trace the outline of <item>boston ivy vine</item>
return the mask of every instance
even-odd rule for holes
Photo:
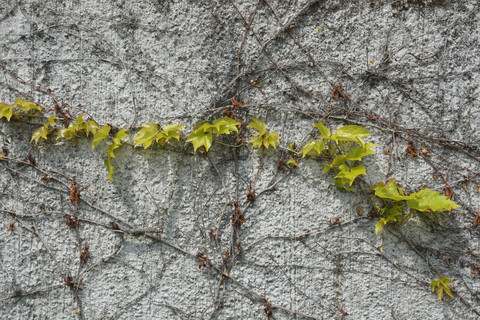
[[[73,141],[81,137],[93,136],[92,149],[96,148],[100,142],[106,140],[107,144],[105,164],[108,170],[108,178],[113,181],[114,167],[112,161],[117,150],[126,143],[146,149],[157,144],[163,149],[172,139],[180,141],[184,125],[171,123],[162,127],[158,124],[150,122],[143,124],[134,135],[128,133],[129,128],[116,128],[109,124],[101,125],[85,113],[80,113],[75,120],[64,117],[62,119],[52,115],[33,133],[30,141],[37,145],[52,138],[52,133],[57,132],[54,141]],[[298,156],[327,161],[322,172],[336,171],[334,184],[337,188],[349,191],[354,191],[354,183],[360,175],[366,175],[366,167],[360,164],[363,157],[376,153],[371,149],[378,145],[363,140],[373,133],[358,125],[349,125],[340,127],[334,133],[322,123],[312,124],[318,131],[315,138],[308,141],[297,151],[294,143],[288,144],[289,159],[286,164],[292,169],[299,164]],[[374,227],[377,235],[388,224],[402,224],[414,214],[432,214],[444,211],[450,211],[460,207],[455,202],[438,192],[426,188],[414,193],[408,194],[392,178],[384,182],[380,182],[371,187],[376,197],[376,212],[381,217]],[[201,122],[196,125],[185,141],[192,144],[194,152],[200,150],[207,155],[217,136],[235,133],[239,135],[242,129],[252,128],[256,133],[248,143],[241,139],[244,145],[251,144],[252,148],[267,149],[271,146],[275,149],[280,145],[280,137],[276,132],[269,130],[268,125],[258,118],[250,117],[251,121],[247,126],[231,115],[208,122]],[[44,109],[36,103],[26,100],[16,99],[13,104],[0,103],[0,119],[5,118],[8,122],[12,119],[20,120],[42,118]],[[450,288],[452,283],[448,277],[440,276],[437,280],[433,280],[430,284],[433,292],[436,287],[438,299],[442,302],[443,292],[453,298]]]

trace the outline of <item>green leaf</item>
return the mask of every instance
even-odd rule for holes
[[[116,136],[113,140],[114,144],[121,145],[122,145],[121,140],[127,137],[128,137],[127,130],[128,132],[128,128],[126,128],[118,131]]]
[[[304,145],[302,149],[300,151],[303,155],[303,157],[308,156],[306,155],[312,156],[316,156],[321,154],[324,149],[324,144],[322,141],[318,140],[319,141],[315,140],[312,139]]]
[[[429,211],[427,212],[445,211],[449,211],[461,207],[453,201],[442,195],[437,191],[433,191],[429,189],[424,189],[410,195],[411,199],[407,200],[407,205],[412,208],[422,212]]]
[[[253,137],[251,141],[249,142],[252,143],[253,148],[257,147],[261,147],[263,144],[263,139],[260,135],[258,136]]]
[[[266,123],[265,123],[261,120],[257,118],[251,117],[249,117],[253,122],[250,123],[247,127],[253,128],[259,132],[259,136],[263,136],[267,131],[268,127]]]
[[[156,142],[161,144],[160,145],[163,147],[169,139],[173,138],[177,140],[180,140],[180,136],[178,132],[176,131],[182,131],[182,127],[185,125],[175,124],[168,124],[161,130],[159,134],[157,134]]]
[[[57,119],[57,117],[52,115],[53,116],[50,116],[47,122],[49,126],[50,125],[55,126],[56,122],[55,124],[55,119]]]
[[[33,132],[32,137],[30,142],[35,141],[36,146],[37,145],[40,138],[47,139],[47,136],[51,130],[49,128],[47,124],[46,124],[41,127],[37,129]]]
[[[338,144],[338,141],[352,141],[357,142],[363,145],[364,144],[363,137],[367,136],[372,134],[361,126],[353,125],[349,126],[345,126],[338,129],[331,137],[331,139],[336,141]]]
[[[86,125],[85,129],[87,137],[89,136],[89,133],[95,134],[100,128],[100,127],[95,121],[91,120],[90,119]]]
[[[144,149],[146,149],[152,144],[156,134],[159,132],[159,126],[156,124],[150,122],[145,124],[141,126],[141,130],[137,133],[133,139],[135,143],[134,147],[136,147],[143,144],[144,145]]]
[[[350,181],[347,179],[343,178],[339,178],[334,181],[334,184],[337,188],[342,189],[342,188],[346,190],[347,191],[353,191],[354,189],[354,187],[350,187],[346,185],[348,185]]]
[[[8,120],[9,122],[13,114],[13,109],[14,107],[10,105],[4,103],[0,103],[0,119],[4,117]]]
[[[328,171],[332,168],[338,166],[343,163],[347,159],[347,155],[337,155],[332,162],[333,163],[327,164],[324,167],[323,173],[329,172]]]
[[[290,167],[291,168],[297,167],[298,166],[297,162],[293,159],[289,159],[286,163],[286,165]]]
[[[97,130],[94,134],[92,146],[92,149],[95,149],[100,141],[101,141],[108,137],[108,136],[110,132],[111,128],[109,125],[106,125],[101,128],[102,129]]]
[[[79,133],[85,130],[87,130],[86,129],[88,125],[83,118],[84,114],[79,114],[77,117],[76,121],[73,125],[74,128],[77,133]]]
[[[214,133],[219,134],[229,134],[231,130],[232,131],[238,132],[237,126],[241,126],[241,123],[236,121],[235,120],[228,117],[224,117],[224,118],[217,119],[213,121],[212,126],[214,130]]]
[[[450,285],[452,285],[453,284],[448,277],[441,276],[437,279],[439,280],[433,280],[430,284],[431,289],[432,287],[432,293],[437,287],[437,296],[440,302],[442,302],[443,292],[446,292],[450,297],[454,298],[454,296],[451,292]]]
[[[366,175],[366,171],[364,166],[360,165],[352,168],[351,169],[345,164],[343,164],[339,166],[340,171],[336,177],[334,178],[343,178],[348,180],[350,184],[350,186],[352,185],[356,177],[360,175]]]
[[[207,152],[211,146],[213,142],[213,135],[210,129],[212,126],[208,123],[201,123],[199,128],[195,130],[191,133],[186,141],[186,142],[190,142],[192,143],[194,147],[194,151],[196,151],[199,147],[203,146]]]
[[[329,140],[329,139],[331,135],[331,131],[322,123],[313,124],[313,126],[319,130],[321,134],[321,137],[327,140]]]
[[[376,235],[378,235],[378,232],[382,230],[387,223],[394,223],[401,222],[402,218],[402,205],[398,203],[396,203],[393,207],[389,208],[387,207],[381,208],[381,209],[377,207],[377,208],[381,213],[382,217],[376,225],[375,228]]]
[[[277,133],[272,131],[264,136],[263,139],[263,144],[266,149],[268,149],[270,145],[274,147],[276,150],[276,145],[279,144],[279,137]]]
[[[68,140],[74,137],[76,137],[76,131],[73,124],[71,122],[68,127],[65,128],[65,127],[60,128],[57,134],[56,141],[57,141],[60,139],[64,139]]]
[[[111,179],[109,180],[114,181],[113,176],[114,171],[115,173],[115,169],[111,162],[111,158],[109,156],[109,158],[104,160],[105,164],[107,167],[109,173],[108,175],[108,179]]]
[[[360,161],[362,157],[373,154],[376,154],[370,149],[373,147],[377,146],[378,144],[367,143],[363,145],[354,149],[348,153],[347,158],[349,160],[356,161]]]
[[[293,143],[288,143],[288,149],[293,152],[297,151],[295,149],[295,142],[291,142]]]
[[[14,104],[18,109],[22,111],[26,111],[33,110],[42,111],[43,109],[35,103],[27,100],[24,100],[17,98],[14,103]]]
[[[376,223],[375,228],[375,232],[377,236],[379,232],[384,229],[384,225],[388,224],[387,223],[387,220],[384,218],[381,219]]]
[[[376,186],[372,187],[373,190],[375,190],[375,195],[381,198],[390,199],[397,201],[404,200],[408,200],[412,198],[410,194],[410,196],[405,196],[402,188],[398,186],[395,182],[395,179],[390,179],[385,186],[383,182],[379,182]]]

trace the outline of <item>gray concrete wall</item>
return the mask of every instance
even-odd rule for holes
[[[4,0],[0,2],[0,102],[12,103],[18,96],[52,108],[55,100],[38,89],[50,92],[76,116],[80,107],[100,123],[121,127],[138,127],[146,122],[186,124],[183,140],[197,121],[219,118],[233,96],[245,102],[236,115],[248,123],[248,115],[264,119],[279,135],[283,148],[291,141],[300,146],[308,140],[314,123],[325,120],[334,128],[348,124],[360,124],[374,134],[367,139],[378,144],[375,155],[364,158],[367,174],[352,193],[339,190],[333,185],[333,174],[321,174],[325,161],[302,159],[297,169],[277,170],[278,157],[286,152],[282,149],[265,151],[228,147],[236,143],[234,135],[217,140],[207,158],[187,144],[174,144],[168,150],[122,147],[114,160],[116,170],[114,183],[107,179],[105,142],[92,151],[90,141],[28,143],[35,126],[21,121],[0,121],[0,145],[10,152],[0,165],[0,319],[266,319],[265,300],[272,305],[273,319],[473,319],[480,317],[479,292],[480,254],[479,231],[474,227],[475,213],[480,211],[479,186],[479,62],[480,6],[477,0],[320,1],[126,0]],[[463,207],[451,213],[415,216],[399,227],[388,227],[376,237],[374,227],[379,218],[366,218],[372,206],[370,186],[393,176],[410,193],[423,186],[443,192],[447,182],[454,191],[453,199]],[[441,304],[427,284],[442,275],[452,279],[455,298],[445,296]],[[72,178],[84,187],[80,205],[71,205],[68,193]],[[234,201],[238,201],[246,220],[240,228],[231,228]],[[248,203],[246,196],[261,161],[263,165],[255,184],[256,202]],[[420,154],[415,159],[404,156],[408,140],[412,140]],[[82,218],[76,231],[65,224],[66,213]],[[350,99],[332,99],[333,88],[340,83]],[[87,245],[92,259],[81,265],[79,252]],[[212,261],[208,267],[199,268],[198,252],[202,252]],[[64,283],[68,276],[83,284],[79,290]],[[36,168],[27,164],[29,153],[36,161]],[[247,33],[244,19],[252,19]],[[328,225],[338,217],[341,225]],[[432,155],[420,153],[423,145]],[[123,230],[112,230],[110,221]],[[216,231],[216,241],[208,232]],[[52,176],[50,183],[41,177]],[[15,230],[7,230],[13,221]]]

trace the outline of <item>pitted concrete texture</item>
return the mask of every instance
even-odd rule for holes
[[[372,1],[338,0],[199,0],[4,0],[0,2],[0,102],[13,103],[15,98],[29,99],[49,108],[47,115],[53,115],[54,97],[74,115],[85,111],[99,123],[135,131],[145,122],[185,124],[183,142],[198,121],[211,121],[233,111],[246,124],[251,116],[264,120],[280,137],[281,147],[263,151],[244,147],[234,134],[216,139],[207,156],[190,145],[175,141],[163,149],[157,146],[146,150],[125,145],[116,152],[114,181],[107,180],[105,141],[92,151],[90,138],[55,142],[54,137],[38,146],[30,142],[32,132],[46,119],[0,121],[0,146],[9,151],[0,165],[0,319],[253,319],[478,319],[480,315],[480,249],[478,219],[480,208],[480,110],[479,106],[480,8],[479,1],[411,0]],[[279,164],[279,156],[287,157],[287,143],[295,142],[297,151],[314,135],[312,124],[323,121],[334,129],[347,124],[361,125],[373,133],[366,141],[376,143],[375,154],[363,159],[368,174],[359,179],[353,192],[340,191],[333,184],[335,173],[322,173],[326,160],[301,158],[295,170]],[[368,187],[392,177],[409,193],[426,187],[444,193],[448,183],[460,208],[452,212],[413,215],[404,224],[388,226],[376,236],[374,207],[382,205]],[[453,299],[445,294],[441,304],[428,284],[440,276],[451,278]],[[69,195],[73,178],[81,189],[81,202],[72,206]],[[233,228],[236,201],[245,221]],[[405,156],[408,139],[416,146],[418,157]],[[339,84],[348,97],[332,97],[333,89]],[[77,228],[67,225],[67,214],[80,219]],[[240,137],[249,142],[254,131],[241,130]],[[246,199],[250,188],[255,191],[256,201]],[[233,98],[246,104],[235,107],[229,101]],[[28,154],[36,160],[36,168],[28,164]]]

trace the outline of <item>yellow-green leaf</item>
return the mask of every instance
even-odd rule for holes
[[[127,130],[128,132],[128,128],[126,128],[118,131],[116,136],[113,140],[114,143],[120,145],[121,145],[121,140],[127,137],[128,137]]]
[[[362,157],[376,153],[371,150],[371,148],[377,146],[378,144],[367,143],[363,145],[354,149],[348,153],[347,158],[349,160],[356,161],[360,161]]]
[[[109,180],[114,181],[113,176],[114,171],[115,173],[115,169],[111,162],[111,158],[109,156],[109,158],[104,160],[105,164],[107,167],[109,173],[108,175],[108,179],[111,179]]]
[[[352,185],[356,177],[360,175],[366,175],[366,171],[364,166],[360,165],[352,168],[351,169],[345,164],[343,164],[339,166],[340,171],[336,177],[334,178],[343,178],[349,180],[350,186]]]
[[[264,136],[263,139],[263,143],[264,147],[268,149],[270,145],[274,147],[276,150],[276,145],[279,144],[279,137],[277,133],[272,131]]]
[[[0,119],[4,117],[8,120],[9,122],[13,114],[13,109],[14,107],[10,105],[4,103],[0,103]]]
[[[423,189],[416,193],[411,194],[409,200],[407,200],[407,205],[412,208],[424,212],[426,211],[431,212],[449,211],[461,207],[453,201],[442,195],[437,191],[433,191],[429,189]]]
[[[324,149],[324,144],[322,141],[318,140],[314,140],[312,139],[304,145],[304,147],[299,151],[303,154],[302,158],[308,155],[311,156],[319,156]]]
[[[206,132],[204,128],[211,128],[211,126],[206,126],[205,123],[201,124],[199,128],[195,130],[191,133],[186,141],[186,142],[190,142],[192,143],[194,147],[194,151],[196,151],[199,147],[203,146],[207,152],[211,146],[213,142],[213,136],[211,131],[207,129],[207,131]]]
[[[313,124],[313,126],[319,130],[321,134],[321,137],[328,140],[331,135],[331,131],[322,123]]]
[[[294,159],[289,159],[286,163],[286,165],[290,167],[291,168],[297,167],[298,164],[297,163]]]
[[[26,111],[33,110],[42,111],[43,109],[35,103],[28,100],[24,100],[17,98],[14,103],[14,104],[18,109],[22,111]]]
[[[328,171],[332,168],[338,166],[343,163],[347,159],[347,155],[337,155],[332,162],[333,163],[327,164],[324,167],[323,173],[329,172]]]
[[[434,280],[430,283],[430,287],[431,287],[433,292],[437,287],[437,296],[440,302],[442,302],[443,294],[443,292],[446,292],[450,297],[454,298],[454,296],[451,292],[450,286],[453,284],[450,280],[450,279],[444,276],[439,276],[438,280]]]
[[[100,129],[96,131],[93,138],[92,149],[94,149],[97,147],[98,143],[107,138],[110,132],[111,128],[109,125],[105,125]]]
[[[89,133],[95,134],[100,128],[100,127],[95,121],[91,120],[90,119],[86,125],[85,129],[87,137],[89,136]]]
[[[52,115],[53,116],[50,116],[47,123],[49,124],[47,125],[51,125],[53,126],[57,123],[55,123],[55,119],[57,119],[57,117]]]
[[[76,131],[73,124],[72,123],[67,127],[66,128],[64,127],[60,128],[57,134],[56,140],[62,139],[62,138],[67,140],[72,138],[76,136]]]
[[[158,143],[163,147],[169,139],[173,138],[177,140],[180,140],[180,136],[178,132],[176,131],[182,131],[182,127],[185,125],[175,124],[168,124],[157,134],[156,141]]]
[[[35,144],[38,144],[38,140],[41,138],[45,139],[46,141],[49,131],[49,129],[48,125],[43,125],[43,126],[37,129],[33,132],[32,137],[30,142],[35,141]]]
[[[391,179],[387,182],[386,186],[383,182],[379,182],[376,186],[372,187],[373,190],[375,190],[375,195],[381,198],[390,199],[395,200],[393,201],[408,200],[412,198],[413,197],[404,195],[403,189],[400,187],[395,183],[395,179]]]
[[[338,129],[331,137],[331,139],[335,140],[336,142],[341,141],[354,141],[359,143],[363,145],[364,144],[363,137],[373,134],[360,126],[355,125],[351,125],[349,126],[345,126]]]
[[[387,220],[383,218],[381,219],[376,223],[375,228],[375,232],[377,236],[379,232],[384,229],[384,226],[387,222]]]
[[[241,123],[236,121],[235,120],[228,117],[224,117],[224,118],[217,119],[212,122],[212,126],[216,134],[229,134],[231,130],[232,131],[238,132],[237,126],[241,126]]]
[[[146,123],[140,128],[142,128],[135,136],[133,140],[135,141],[135,146],[133,147],[136,147],[143,144],[144,145],[144,149],[146,149],[152,144],[155,137],[155,136],[159,130],[159,126],[157,124],[151,123]]]
[[[251,117],[249,117],[252,121],[247,127],[253,128],[259,132],[259,136],[263,136],[267,131],[268,127],[266,123],[261,120],[257,118]]]
[[[261,136],[260,135],[258,136],[253,137],[251,141],[249,142],[252,143],[253,148],[257,147],[261,147],[263,143],[263,140]]]

